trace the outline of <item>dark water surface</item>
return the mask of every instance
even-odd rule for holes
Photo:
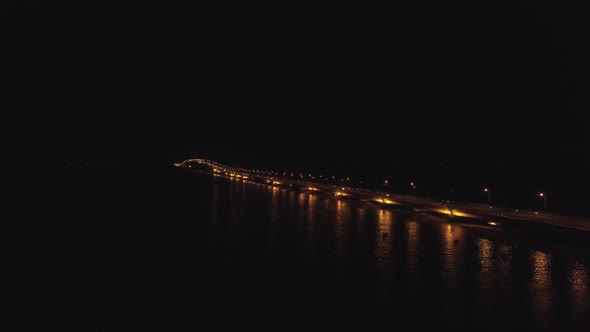
[[[21,293],[11,293],[14,307],[35,309],[35,323],[49,330],[106,331],[192,331],[202,330],[303,331],[445,329],[499,331],[520,330],[590,330],[590,253],[581,250],[504,235],[498,231],[448,223],[446,218],[386,209],[366,203],[343,201],[322,195],[316,195],[174,169],[155,172],[71,171],[57,193],[42,206],[60,218],[32,222],[29,241],[36,246],[23,245],[12,249],[22,254],[15,264],[23,271],[21,280],[29,286]],[[16,321],[31,321],[31,316],[15,316]]]

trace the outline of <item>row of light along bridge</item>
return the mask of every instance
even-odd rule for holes
[[[421,212],[432,212],[445,215],[452,217],[458,217],[477,218],[477,215],[458,210],[444,201],[433,201],[428,198],[424,198],[415,196],[394,194],[387,192],[379,191],[375,191],[347,186],[338,186],[331,184],[325,184],[295,179],[283,178],[276,176],[277,173],[228,166],[217,162],[205,159],[188,159],[181,163],[174,164],[176,167],[187,168],[211,172],[215,174],[250,181],[264,183],[275,186],[289,187],[295,189],[316,192],[322,192],[341,198],[355,199],[373,202],[384,205],[395,205],[399,207],[411,208],[416,211]],[[499,222],[491,221],[487,225],[494,226],[499,226]]]
[[[483,221],[491,227],[500,227],[507,222],[519,221],[530,222],[590,232],[590,218],[580,217],[564,216],[548,213],[540,213],[536,211],[518,210],[508,208],[496,207],[478,203],[441,201],[415,195],[400,194],[357,188],[348,185],[338,185],[304,180],[304,177],[292,179],[285,177],[279,177],[279,173],[266,171],[228,166],[217,162],[205,159],[188,159],[180,163],[174,163],[177,167],[194,169],[213,173],[218,175],[277,186],[328,194],[343,198],[374,202],[383,205],[392,205],[402,208],[407,208],[419,212],[429,212],[454,217],[466,218],[476,221]],[[348,184],[344,180],[342,184]]]

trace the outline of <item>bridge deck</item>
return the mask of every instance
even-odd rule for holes
[[[426,197],[367,190],[366,189],[305,181],[270,175],[263,171],[228,166],[212,161],[204,159],[189,159],[174,165],[178,167],[190,167],[194,164],[209,167],[213,172],[236,177],[246,177],[250,180],[271,183],[277,181],[284,185],[294,186],[298,188],[306,189],[333,194],[337,196],[349,196],[391,205],[407,205],[417,207],[423,210],[461,217],[484,218],[496,218],[527,221],[590,232],[590,218],[571,216],[566,216],[550,213],[526,210],[520,210],[498,207],[493,207],[482,204],[463,202],[450,202],[444,205],[438,200],[432,200]]]

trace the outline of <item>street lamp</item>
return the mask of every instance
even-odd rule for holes
[[[489,207],[490,205],[490,192],[491,192],[488,188],[484,188],[484,192],[488,193],[487,194],[488,201],[487,202]]]
[[[414,182],[410,182],[410,187],[415,194],[416,191],[416,186]]]
[[[540,194],[539,192],[539,197],[542,197],[543,199],[544,207],[544,211],[546,211],[546,201],[547,195],[545,195],[545,194],[541,192]]]

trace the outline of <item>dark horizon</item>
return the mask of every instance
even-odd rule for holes
[[[14,65],[13,86],[27,88],[22,97],[23,127],[34,134],[20,140],[34,151],[63,163],[69,160],[116,160],[124,164],[145,161],[163,164],[191,157],[203,157],[243,166],[303,170],[326,168],[356,176],[363,174],[396,179],[401,191],[408,179],[442,193],[451,187],[473,200],[485,198],[479,191],[488,185],[506,205],[533,207],[539,200],[535,195],[540,191],[549,193],[551,209],[588,215],[589,161],[586,116],[590,51],[584,37],[588,27],[581,10],[572,4],[556,4],[503,2],[484,5],[462,2],[441,4],[433,2],[426,5],[406,4],[359,8],[344,4],[336,8],[319,6],[314,11],[277,6],[243,8],[211,5],[161,6],[153,4],[93,8],[83,5],[60,7],[31,3],[3,18],[13,32],[8,39],[14,53],[8,53]]]

